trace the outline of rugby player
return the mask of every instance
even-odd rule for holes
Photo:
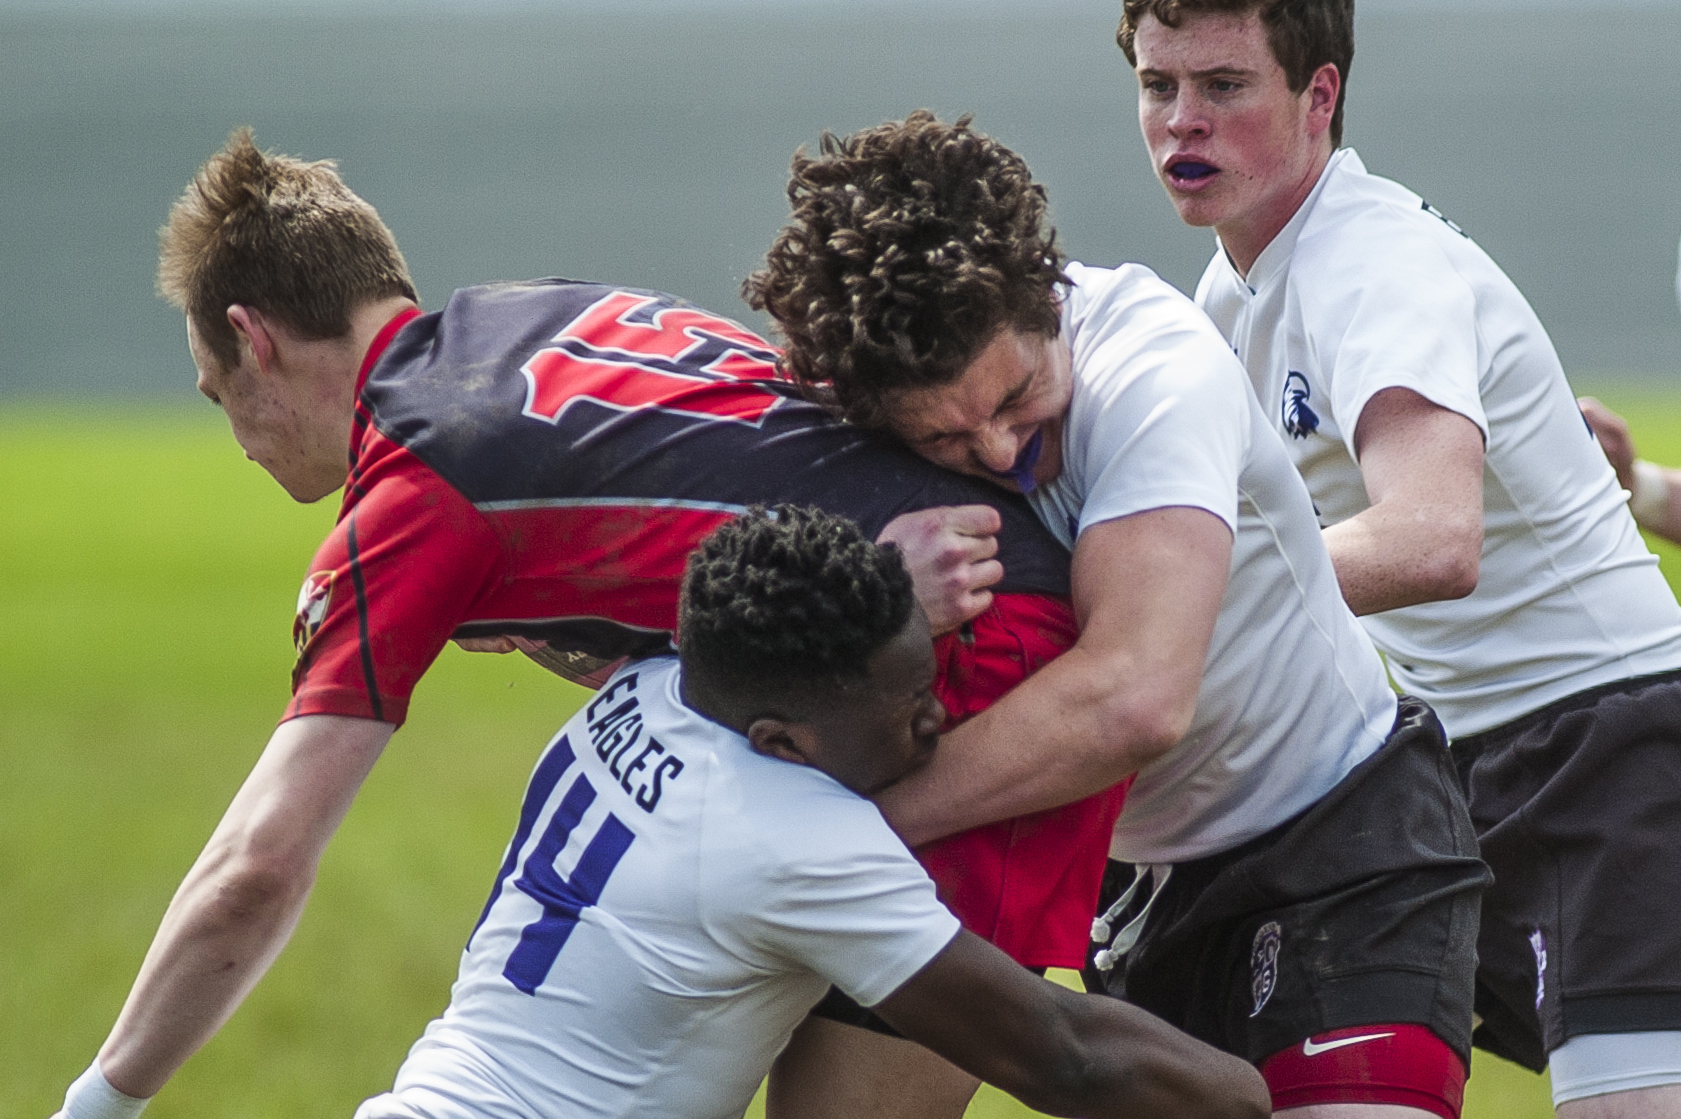
[[[314,501],[344,486],[340,519],[313,559],[298,602],[293,696],[268,746],[170,905],[134,987],[90,1074],[124,1098],[147,1099],[221,1026],[281,949],[302,911],[321,853],[406,710],[413,687],[451,637],[496,644],[514,640],[597,667],[625,656],[669,652],[684,558],[707,533],[749,505],[789,500],[849,516],[872,537],[929,538],[922,562],[943,629],[983,611],[938,643],[941,692],[954,721],[981,708],[1073,641],[1066,552],[1022,504],[832,420],[772,376],[776,352],[742,327],[667,296],[551,279],[460,290],[440,312],[421,315],[402,255],[373,208],[346,188],[331,165],[263,154],[242,131],[198,173],[162,232],[159,290],[184,310],[201,391],[225,410],[238,443],[298,501]],[[1120,789],[1033,819],[1005,823],[921,852],[949,904],[967,926],[1028,967],[1079,966]],[[835,1033],[862,1036],[885,1074],[900,1071],[907,1101],[973,1093],[974,1078],[901,1039],[853,1026],[878,1024],[839,994],[823,1006]],[[976,532],[953,543],[945,524]],[[918,510],[959,507],[930,521]]]
[[[1254,1070],[1115,1000],[1073,994],[1028,973],[958,923],[936,898],[933,884],[867,799],[931,754],[944,714],[931,686],[937,669],[926,622],[896,548],[869,543],[849,520],[785,505],[769,516],[757,509],[717,529],[690,560],[681,598],[679,656],[631,662],[559,732],[537,764],[516,829],[480,922],[470,938],[450,1005],[409,1053],[391,1092],[363,1103],[355,1119],[488,1119],[502,1115],[726,1119],[742,1115],[775,1055],[831,981],[913,1037],[1040,1110],[1061,1116],[1265,1116],[1266,1094]]]
[[[1117,39],[1138,72],[1140,124],[1155,168],[1183,221],[1213,228],[1220,241],[1196,297],[1240,356],[1267,415],[1312,494],[1344,595],[1384,653],[1398,686],[1429,701],[1447,727],[1494,885],[1483,898],[1477,1044],[1535,1070],[1550,1064],[1554,1104],[1566,1117],[1681,1115],[1681,862],[1672,857],[1681,825],[1681,611],[1635,528],[1617,480],[1586,427],[1550,340],[1521,293],[1464,231],[1414,192],[1367,172],[1355,151],[1338,147],[1353,43],[1353,0],[1126,0]]]
[[[1114,859],[1088,980],[1261,1067],[1277,1110],[1320,1116],[1458,1115],[1469,1050],[1477,900],[1486,880],[1438,721],[1423,702],[1393,694],[1372,644],[1342,600],[1309,498],[1225,341],[1189,300],[1136,264],[1110,270],[1067,264],[1045,224],[1045,196],[1018,155],[969,128],[922,113],[841,139],[826,134],[819,157],[795,156],[789,194],[794,213],[746,290],[780,325],[788,372],[863,425],[887,428],[928,459],[1020,492],[1073,553],[1073,593],[1082,631],[1073,649],[945,739],[937,757],[879,798],[890,824],[913,842],[1078,797],[1138,770],[1112,839]]]

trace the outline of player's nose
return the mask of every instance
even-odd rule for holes
[[[1207,116],[1199,99],[1182,93],[1175,97],[1167,119],[1167,130],[1176,140],[1206,135],[1208,131]]]
[[[1013,469],[1020,454],[1024,441],[1008,428],[1002,425],[990,425],[976,433],[973,444],[976,457],[985,468],[996,474],[1005,474]]]

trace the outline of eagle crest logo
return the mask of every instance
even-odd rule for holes
[[[1302,439],[1317,431],[1320,419],[1308,402],[1311,397],[1311,388],[1303,374],[1291,370],[1287,377],[1284,388],[1282,404],[1283,427],[1293,438]]]

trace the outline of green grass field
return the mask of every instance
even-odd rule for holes
[[[240,454],[212,409],[97,410],[15,406],[0,411],[0,1115],[45,1118],[95,1052],[119,1008],[169,897],[264,743],[288,693],[293,605],[312,548],[332,523],[335,502],[300,508]],[[407,727],[395,738],[327,855],[312,902],[290,946],[231,1023],[158,1097],[150,1117],[342,1117],[385,1086],[423,1024],[444,1007],[461,945],[484,899],[534,756],[582,695],[519,657],[470,656],[451,648],[418,689]],[[1468,1119],[1525,1119],[1550,1114],[1543,1079],[1479,1056],[1471,1083]],[[1681,462],[1681,400],[1670,394],[1601,392],[1628,413],[1645,454]],[[975,1117],[1027,1116],[1011,1099],[987,1091],[970,1110]],[[1672,581],[1681,555],[1663,553]]]

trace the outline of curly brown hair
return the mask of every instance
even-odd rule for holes
[[[946,124],[924,109],[899,122],[890,122],[840,138],[825,131],[818,159],[795,154],[788,191],[792,214],[767,254],[766,265],[743,282],[743,298],[775,319],[785,343],[784,368],[793,378],[835,404],[852,422],[885,427],[892,396],[905,390],[950,383],[1003,328],[1054,338],[1060,327],[1055,285],[1067,282],[1054,229],[1046,225],[1046,196],[1019,155],[970,127],[970,115]]]
[[[257,149],[250,128],[239,128],[201,168],[171,210],[167,224],[159,232],[158,294],[186,314],[215,358],[229,368],[239,361],[238,339],[225,314],[231,304],[251,305],[308,339],[337,338],[349,332],[351,314],[364,303],[397,295],[419,302],[405,260],[374,208],[344,185],[332,160],[310,162]]]
[[[1334,147],[1341,145],[1347,84],[1354,51],[1354,0],[1123,0],[1121,21],[1116,34],[1117,43],[1132,66],[1137,66],[1134,44],[1138,26],[1147,15],[1170,27],[1178,27],[1185,14],[1207,12],[1242,14],[1258,10],[1273,55],[1285,72],[1288,88],[1298,94],[1305,90],[1314,73],[1326,63],[1336,64],[1341,82],[1329,136]]]

